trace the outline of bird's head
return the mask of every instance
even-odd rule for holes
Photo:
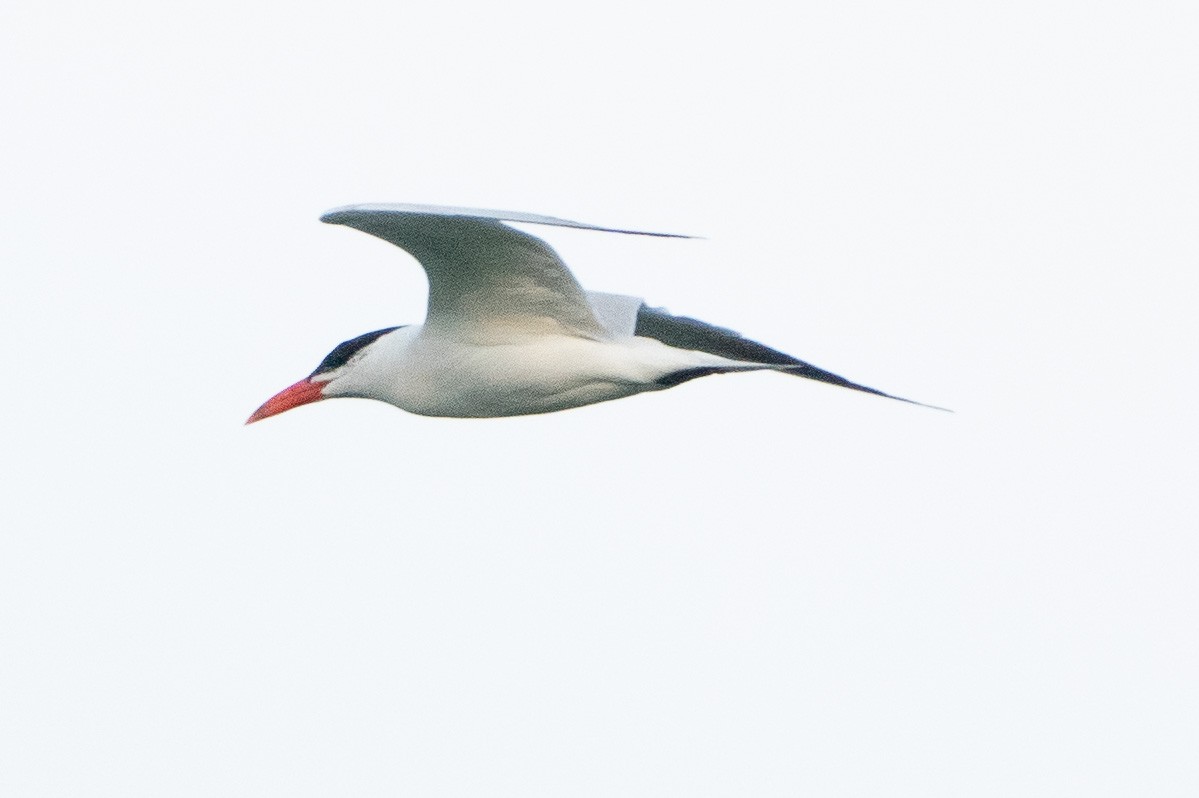
[[[310,375],[271,397],[248,418],[247,424],[253,423],[297,407],[327,398],[356,395],[351,389],[339,390],[339,384],[353,382],[347,379],[373,343],[383,336],[399,328],[392,327],[367,333],[341,343],[330,352]]]

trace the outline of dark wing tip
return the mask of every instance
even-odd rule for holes
[[[922,407],[952,414],[955,414],[954,410],[946,407],[938,406],[888,394],[882,394],[888,398]]]
[[[838,375],[799,360],[794,367],[779,369],[785,373],[803,377],[814,380],[910,404],[949,413],[955,412],[948,408],[937,406],[898,396],[854,382]]]
[[[930,405],[890,394],[855,382],[742,336],[734,331],[684,316],[676,316],[660,308],[653,308],[643,304],[637,314],[635,335],[653,338],[675,348],[701,351],[748,363],[759,363],[771,366],[784,373],[937,410],[953,412],[947,408]],[[667,375],[671,385],[711,372],[692,369],[677,375]]]

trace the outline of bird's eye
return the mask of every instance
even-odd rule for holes
[[[332,371],[346,364],[360,350],[380,337],[399,328],[400,327],[392,327],[367,333],[341,343],[326,356],[310,376],[316,375]]]

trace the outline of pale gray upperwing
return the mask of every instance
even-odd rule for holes
[[[548,216],[521,212],[448,206],[394,203],[367,203],[335,208],[325,213],[321,218],[323,222],[338,224],[349,224],[339,218],[332,218],[349,212],[417,215],[529,223],[625,234],[672,238],[696,238],[689,235],[643,231],[599,226]]]
[[[615,337],[632,337],[636,335],[636,329],[639,312],[645,305],[644,300],[638,297],[592,291],[587,291],[586,295],[595,315],[603,327]]]
[[[334,209],[321,216],[323,222],[349,226],[387,241],[409,252],[420,262],[428,275],[430,291],[426,325],[431,327],[476,328],[480,330],[505,326],[545,328],[546,321],[555,322],[568,332],[589,337],[604,337],[608,335],[574,276],[550,246],[538,238],[502,223],[512,221],[653,236],[686,237],[602,227],[533,214],[490,210],[402,204],[363,204]]]

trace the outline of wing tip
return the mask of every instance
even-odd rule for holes
[[[887,395],[887,398],[895,399],[906,403],[934,410],[952,414],[957,412],[950,408],[939,406],[891,395]]]

